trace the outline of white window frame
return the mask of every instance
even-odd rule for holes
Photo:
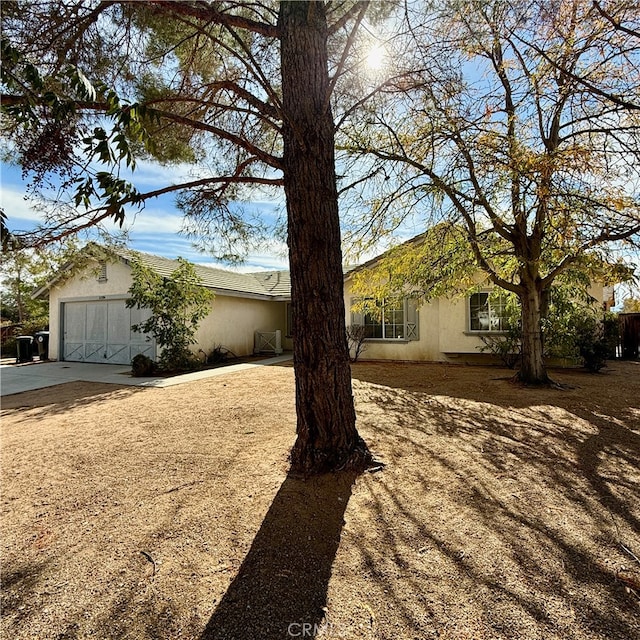
[[[491,333],[503,333],[507,330],[505,326],[506,312],[506,296],[499,294],[501,301],[497,307],[491,304],[491,294],[494,292],[490,290],[482,290],[470,295],[467,300],[467,310],[468,318],[467,327],[469,332],[474,334]],[[483,302],[473,303],[474,296],[486,296]],[[473,326],[476,319],[478,326]]]

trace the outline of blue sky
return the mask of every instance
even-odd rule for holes
[[[134,249],[172,258],[180,256],[197,263],[246,271],[288,269],[285,243],[275,240],[265,247],[250,253],[242,265],[234,267],[215,261],[212,257],[195,250],[190,239],[180,234],[182,215],[174,203],[174,195],[168,194],[148,201],[142,209],[134,207],[127,211],[124,228],[128,231],[129,246]],[[22,231],[33,229],[42,217],[26,199],[26,183],[22,178],[20,168],[4,163],[0,167],[0,205],[8,216],[9,230]],[[148,163],[139,163],[133,181],[140,191],[154,190],[176,182],[189,169],[178,167],[165,167]],[[255,200],[248,205],[251,212],[272,221],[282,206],[282,201],[263,201]],[[107,228],[116,233],[120,230],[116,224],[107,224]]]

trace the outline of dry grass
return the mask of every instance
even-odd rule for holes
[[[306,637],[376,639],[627,639],[640,636],[640,549],[640,363],[614,363],[603,376],[570,371],[553,374],[571,388],[565,391],[520,389],[508,382],[509,371],[494,368],[360,363],[354,366],[354,384],[360,431],[387,469],[360,477],[330,476],[304,481],[287,476],[287,453],[294,439],[293,373],[290,367],[261,368],[166,389],[141,389],[74,383],[4,398],[2,417],[2,568],[3,637],[9,638],[195,638],[277,640]]]

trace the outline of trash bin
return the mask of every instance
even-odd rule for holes
[[[32,346],[33,340],[32,336],[19,336],[16,338],[17,352],[17,363],[30,362],[33,360],[33,351]]]
[[[37,346],[38,353],[40,360],[48,360],[49,344],[49,331],[41,331],[34,334],[34,335]]]

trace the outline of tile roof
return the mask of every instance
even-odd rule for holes
[[[290,277],[288,271],[272,271],[249,273],[240,273],[227,270],[194,264],[195,269],[204,286],[222,292],[226,292],[253,297],[261,297],[271,299],[290,299]],[[122,250],[117,252],[119,256],[127,262],[137,257],[148,267],[160,275],[168,278],[178,265],[178,261],[146,253],[129,250]]]

